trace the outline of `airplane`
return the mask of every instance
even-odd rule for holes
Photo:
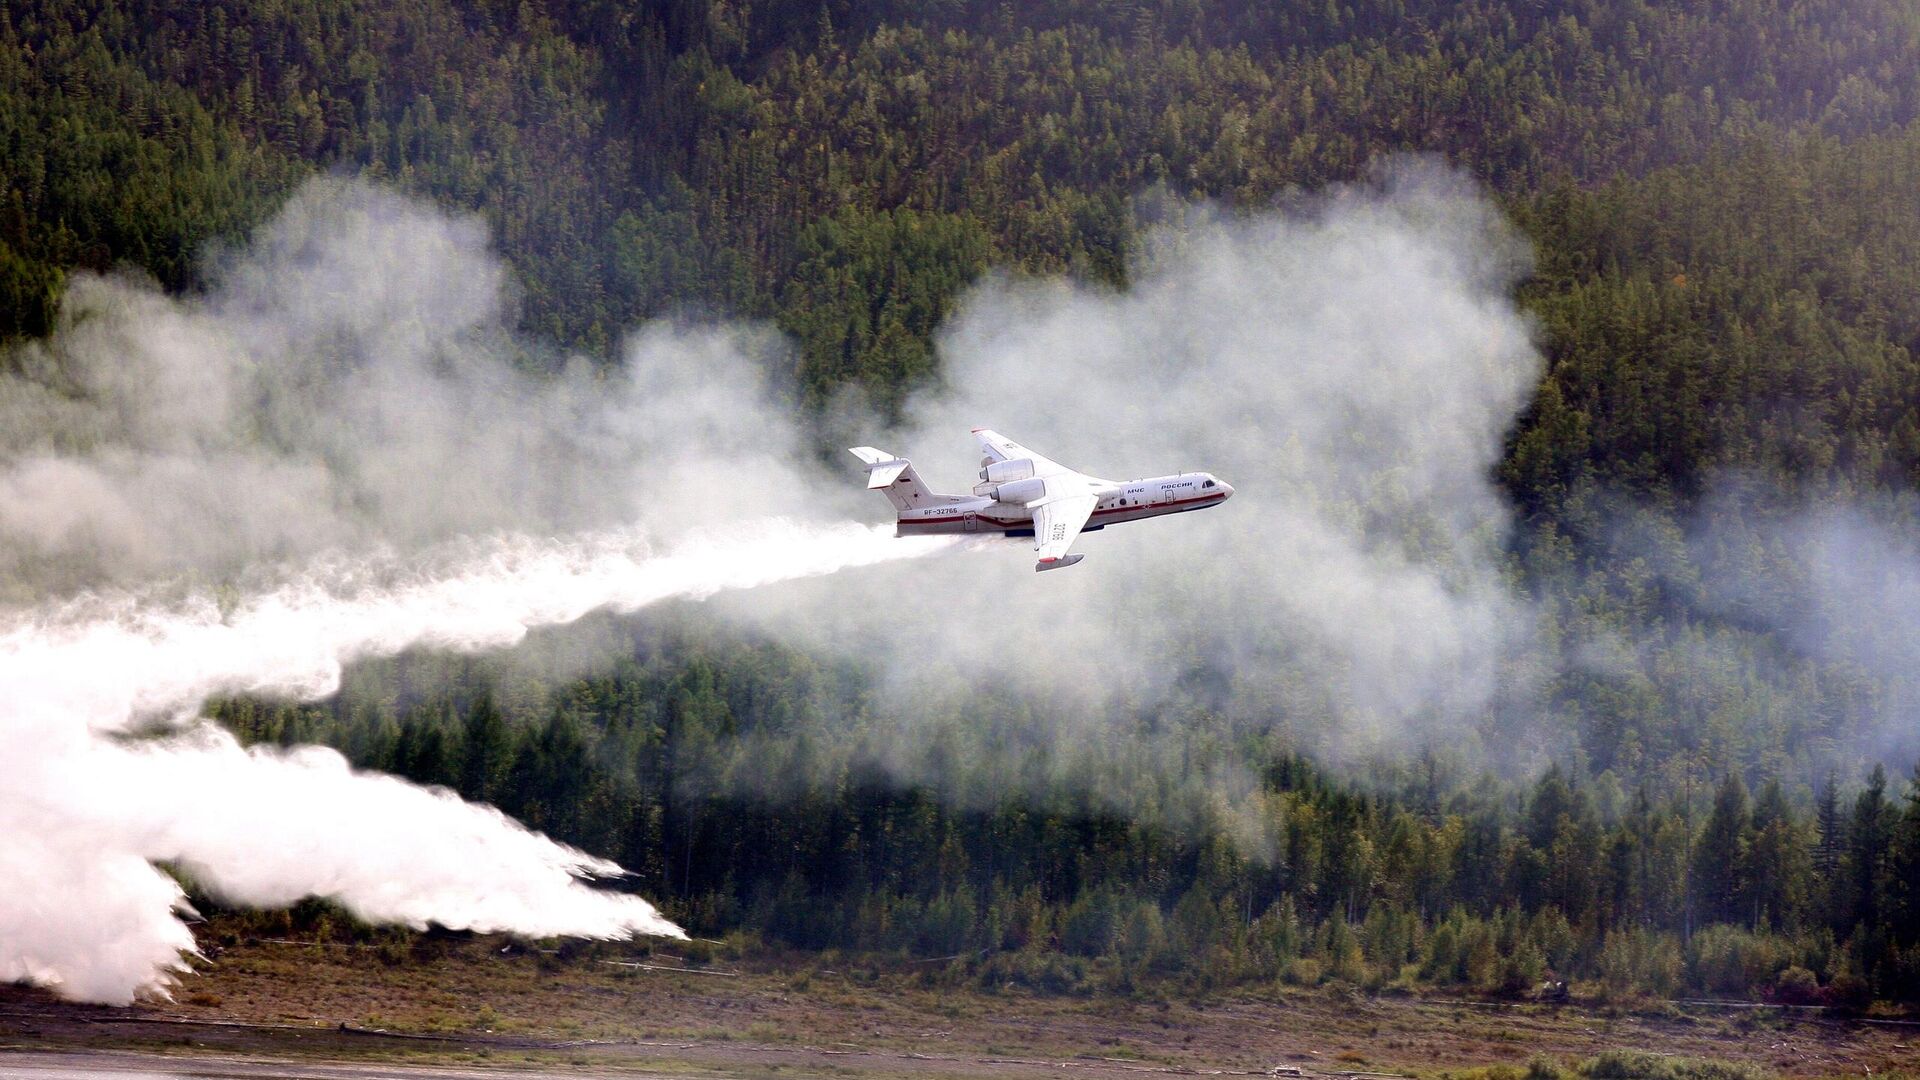
[[[1187,473],[1122,482],[1101,479],[1066,468],[987,428],[974,428],[972,432],[983,449],[980,478],[971,495],[937,494],[925,485],[908,460],[870,446],[849,448],[868,468],[867,489],[881,489],[898,512],[896,536],[998,532],[1010,537],[1034,537],[1039,557],[1035,571],[1063,568],[1080,562],[1085,555],[1067,552],[1080,533],[1098,531],[1112,524],[1217,506],[1235,493],[1233,487],[1209,473]]]

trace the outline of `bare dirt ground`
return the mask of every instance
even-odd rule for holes
[[[501,1077],[524,1080],[577,1080],[583,1074],[580,1066],[513,1068],[511,1072],[496,1068],[378,1064],[286,1060],[272,1061],[206,1056],[196,1058],[127,1051],[72,1052],[17,1052],[0,1053],[0,1080],[490,1080]]]
[[[603,946],[566,958],[511,948],[503,939],[480,937],[407,949],[254,941],[209,950],[211,960],[184,982],[174,1001],[113,1008],[67,1004],[38,989],[0,988],[0,1052],[139,1051],[228,1064],[217,1075],[348,1075],[316,1072],[275,1073],[271,1062],[339,1063],[339,1068],[496,1067],[582,1073],[633,1072],[691,1077],[1020,1078],[1042,1074],[1140,1080],[1140,1074],[1266,1075],[1273,1070],[1343,1076],[1386,1073],[1439,1077],[1543,1056],[1574,1061],[1612,1048],[1748,1062],[1790,1077],[1920,1075],[1920,1024],[1765,1009],[1661,1004],[1636,1009],[1508,1004],[1271,988],[1205,995],[1045,995],[1008,987],[986,987],[942,966],[869,966],[823,958],[698,965],[638,946]]]

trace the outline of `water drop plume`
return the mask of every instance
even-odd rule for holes
[[[640,528],[557,539],[506,537],[454,545],[426,558],[338,561],[225,607],[207,598],[162,605],[136,594],[96,595],[22,615],[0,633],[0,737],[10,748],[11,766],[0,775],[0,872],[10,884],[0,896],[0,978],[44,983],[73,998],[113,1003],[167,991],[193,949],[182,890],[154,862],[177,864],[221,899],[249,905],[283,905],[309,895],[328,896],[369,921],[603,938],[681,932],[639,896],[591,887],[589,879],[619,876],[621,868],[536,834],[493,809],[386,776],[356,771],[329,748],[246,747],[198,714],[208,696],[239,691],[314,699],[337,690],[344,662],[424,645],[467,650],[512,645],[534,627],[569,622],[597,609],[625,610],[943,551],[950,541],[896,541],[890,526],[810,525],[770,518],[656,548]]]

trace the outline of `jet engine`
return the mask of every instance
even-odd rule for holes
[[[1045,496],[1046,487],[1044,479],[1029,477],[1001,484],[991,492],[991,497],[998,502],[1024,506]],[[1021,464],[1031,468],[1031,462],[1021,462]]]
[[[1031,459],[1010,459],[1002,461],[987,463],[979,475],[983,481],[999,484],[1026,479],[1034,476],[1034,467]]]

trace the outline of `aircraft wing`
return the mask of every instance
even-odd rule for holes
[[[983,428],[974,428],[973,433],[980,444],[984,455],[992,461],[997,462],[1013,459],[1030,459],[1034,465],[1034,475],[1044,477],[1074,471],[1038,454],[994,431]]]
[[[1098,503],[1098,496],[1093,493],[1074,493],[1048,497],[1033,506],[1036,548],[1040,557],[1035,569],[1041,571],[1073,565],[1085,557],[1081,554],[1068,555],[1067,551],[1077,538]]]

